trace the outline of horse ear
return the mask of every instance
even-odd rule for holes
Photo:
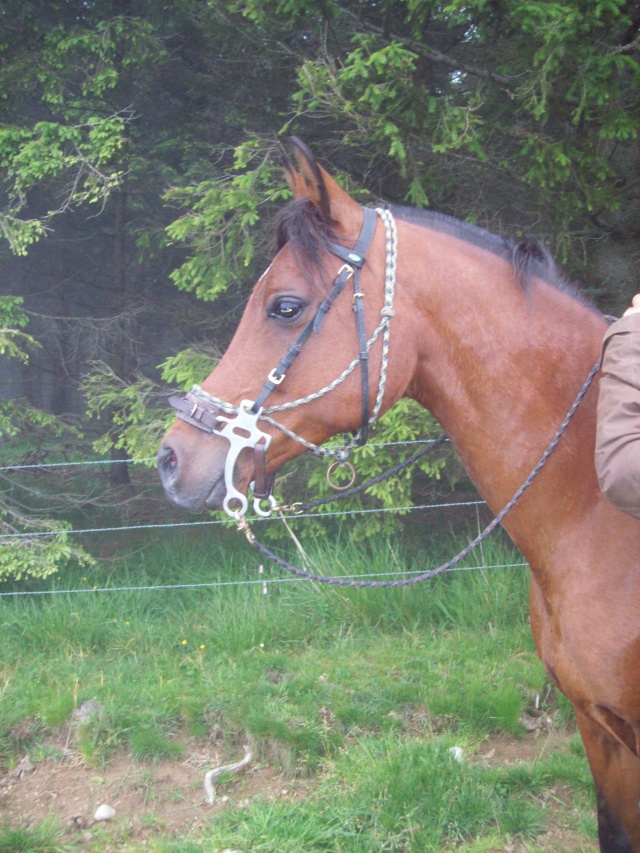
[[[296,199],[306,196],[307,192],[306,185],[301,175],[297,172],[288,156],[283,151],[283,165],[285,169],[285,175],[287,183],[294,195]]]
[[[354,209],[358,210],[359,206],[322,167],[318,165],[310,149],[298,137],[291,137],[291,142],[293,146],[298,167],[298,173],[291,165],[291,170],[296,176],[293,188],[296,197],[307,196],[319,210],[326,220],[336,224],[346,226],[349,221],[349,211],[352,217]],[[289,173],[289,179],[291,187],[291,173]]]

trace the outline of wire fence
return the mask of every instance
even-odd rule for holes
[[[59,595],[106,593],[127,592],[180,590],[211,589],[233,587],[261,586],[264,592],[265,587],[273,585],[304,583],[306,578],[293,577],[262,578],[255,580],[227,581],[219,581],[199,583],[108,587],[100,587],[69,589],[54,589],[30,591],[13,591],[0,593],[0,597],[52,596]],[[527,567],[527,562],[513,562],[515,563],[469,566],[454,566],[451,571],[462,572],[497,569]],[[353,575],[339,575],[343,579],[359,579],[393,577],[400,575],[408,577],[422,573],[422,569],[404,572],[389,572],[369,573]]]
[[[11,598],[27,596],[49,596],[78,594],[199,589],[219,589],[230,587],[260,585],[265,593],[269,585],[305,582],[305,578],[289,577],[263,578],[256,580],[221,581],[200,583],[129,586],[114,586],[72,589],[17,590],[0,592],[0,598]],[[387,507],[346,509],[326,512],[305,512],[287,518],[289,522],[293,520],[324,519],[362,515],[480,507],[487,505],[483,500],[470,500]],[[222,525],[229,526],[229,519],[221,518],[192,521],[152,523],[69,529],[64,530],[64,534],[78,536],[92,534],[120,534],[133,531],[159,531]],[[116,460],[101,460],[92,459],[69,462],[34,463],[0,466],[0,472],[7,472],[85,466],[101,466],[116,464]],[[0,547],[10,540],[42,538],[60,535],[57,529],[24,533],[19,532],[0,534]],[[525,562],[486,565],[456,566],[451,570],[461,572],[502,568],[519,568],[528,566]],[[400,571],[342,576],[364,578],[406,576],[420,573],[424,570]],[[382,447],[434,443],[429,439],[373,443],[369,446]],[[256,517],[251,520],[252,525],[279,522],[279,517]],[[147,464],[156,460],[150,458],[126,460],[129,464]],[[117,460],[119,465],[123,460]]]
[[[0,466],[0,472],[9,471],[47,469],[62,467],[95,466],[101,466],[115,464],[148,464],[156,462],[156,457],[142,457],[144,458],[115,460],[108,459],[104,460],[89,460],[54,462],[50,463],[42,462],[38,462]],[[431,444],[435,441],[431,439],[415,439],[390,442],[368,442],[367,446],[370,448],[400,446],[407,446],[421,444]]]

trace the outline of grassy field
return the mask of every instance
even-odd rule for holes
[[[328,851],[358,853],[385,851],[596,851],[594,800],[588,768],[567,701],[552,690],[533,649],[527,622],[527,569],[509,568],[457,573],[405,590],[348,590],[298,582],[236,585],[175,590],[92,592],[93,588],[260,580],[256,556],[236,533],[217,528],[215,534],[166,532],[140,539],[133,553],[51,581],[50,587],[88,592],[0,599],[3,634],[0,668],[0,853],[60,851],[279,851]],[[427,549],[410,540],[351,545],[347,528],[308,549],[316,567],[326,574],[422,569],[453,553],[454,544],[446,535]],[[247,745],[254,758],[244,773],[221,778],[214,807],[205,804],[202,783],[205,770],[242,758]],[[520,562],[519,556],[498,539],[475,558],[485,565]],[[93,824],[93,811],[101,802],[115,803],[116,817],[106,823]],[[94,699],[91,713],[80,715],[87,699]]]

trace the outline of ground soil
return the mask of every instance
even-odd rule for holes
[[[254,798],[303,799],[313,790],[313,780],[285,776],[258,762],[252,763],[237,775],[221,780],[216,789],[216,801],[212,807],[205,800],[203,781],[206,772],[215,767],[243,757],[224,754],[208,741],[185,740],[181,758],[148,764],[135,762],[125,754],[116,755],[105,767],[88,766],[74,750],[64,751],[61,739],[48,745],[53,755],[36,763],[25,756],[12,770],[0,775],[0,826],[35,826],[49,816],[56,816],[65,828],[66,840],[91,850],[124,851],[142,846],[153,849],[152,838],[183,839],[187,833],[196,834],[212,816],[225,809],[236,807]],[[529,761],[552,750],[566,749],[570,734],[554,731],[550,733],[535,732],[519,738],[497,736],[484,742],[470,760],[500,765]],[[537,853],[596,853],[597,845],[585,845],[584,839],[563,827],[571,800],[570,790],[551,791],[548,804],[551,830],[530,846],[519,843],[493,848],[487,853],[523,853],[534,849]],[[105,824],[94,821],[95,811],[103,803],[115,809],[115,816]]]

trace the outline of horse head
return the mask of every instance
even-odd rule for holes
[[[406,381],[390,373],[382,334],[393,314],[383,283],[389,279],[387,246],[389,225],[380,224],[386,213],[362,207],[318,164],[305,144],[294,138],[297,169],[285,158],[286,179],[295,197],[280,214],[277,224],[277,255],[254,287],[239,325],[226,353],[206,380],[182,398],[171,398],[179,416],[164,437],[158,456],[159,472],[168,497],[180,506],[192,510],[225,508],[230,514],[246,511],[246,496],[251,483],[258,497],[270,497],[269,480],[283,463],[339,433],[357,432],[359,442],[365,441],[369,424],[404,392]]]

